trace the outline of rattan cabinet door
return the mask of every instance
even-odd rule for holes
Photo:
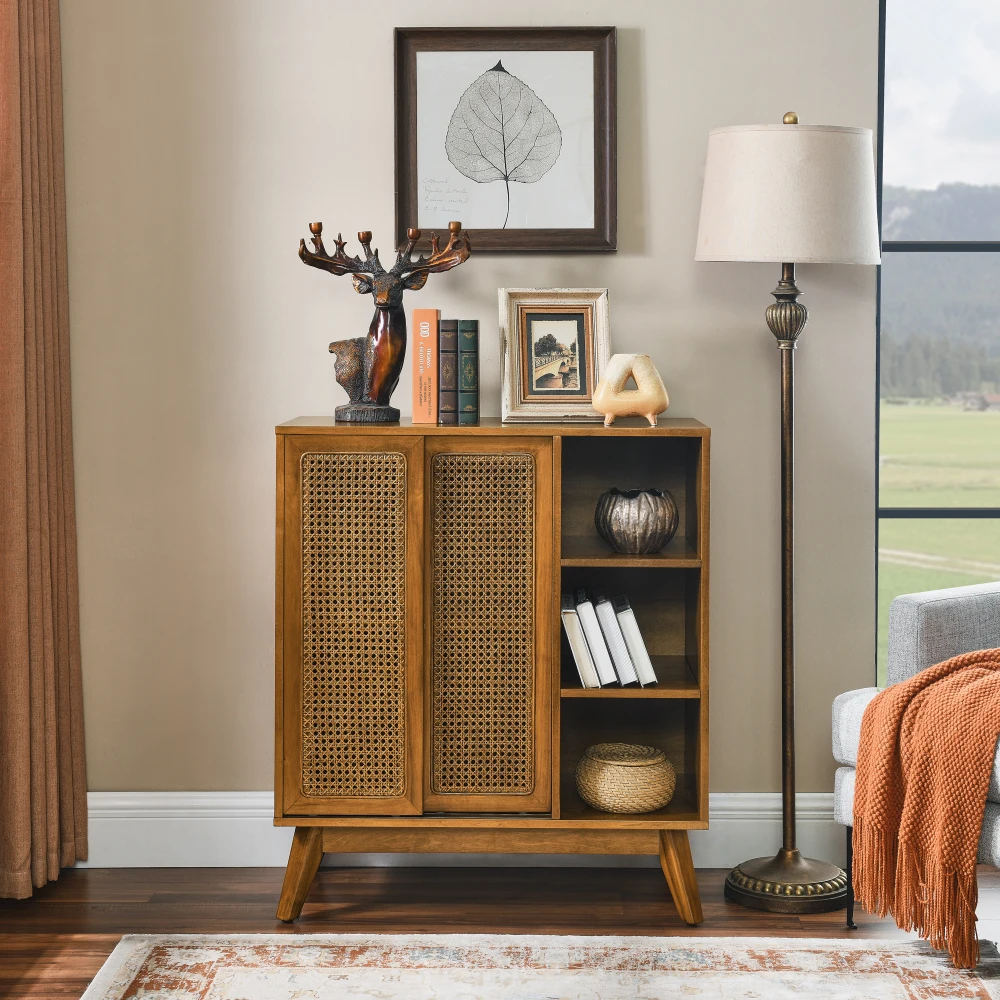
[[[424,586],[428,625],[426,645],[426,737],[425,810],[448,812],[548,812],[551,806],[550,756],[551,602],[554,587],[552,561],[552,444],[549,438],[505,437],[427,438],[425,448],[427,578]]]
[[[421,437],[353,436],[339,434],[279,438],[279,548],[278,747],[276,804],[280,815],[420,814],[422,777],[422,565],[423,444]]]

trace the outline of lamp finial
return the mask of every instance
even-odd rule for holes
[[[784,114],[782,121],[784,125],[790,124],[794,125],[799,123],[798,115],[794,112],[788,112]]]

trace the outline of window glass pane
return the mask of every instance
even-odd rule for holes
[[[1000,240],[1000,4],[993,0],[886,0],[885,95],[883,126],[883,238],[887,240]]]
[[[878,577],[878,685],[885,685],[888,638],[888,615],[890,602],[898,595],[1000,580],[1000,520],[977,518],[907,519],[883,518],[879,520]]]
[[[879,506],[971,507],[1000,505],[1000,253],[917,253],[886,253],[883,257],[881,300]]]

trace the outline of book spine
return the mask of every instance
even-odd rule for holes
[[[602,597],[595,602],[595,611],[620,683],[624,685],[638,682],[638,678],[616,615],[612,605],[606,598]]]
[[[611,657],[592,603],[583,589],[578,589],[575,596],[577,611],[600,682],[602,686],[619,682],[611,660]]]
[[[615,598],[613,605],[621,631],[640,684],[644,687],[648,685],[657,683],[657,677],[640,631],[633,611],[627,598],[623,594]]]
[[[458,423],[458,320],[440,320],[439,325],[439,344],[438,423],[445,425],[454,425]]]
[[[458,401],[458,423],[464,425],[474,425],[479,423],[479,324],[477,320],[459,320],[458,327],[459,368]]]
[[[412,423],[417,424],[436,424],[438,419],[438,337],[439,311],[435,309],[415,309],[413,313],[414,345],[412,376]]]
[[[601,686],[577,613],[575,606],[568,608],[564,606],[561,615],[563,625],[581,684],[582,688],[597,688]]]

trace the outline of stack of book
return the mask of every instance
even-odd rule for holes
[[[574,595],[562,594],[561,617],[583,688],[597,688],[617,683],[623,685],[637,683],[644,687],[658,682],[633,611],[626,596],[620,594],[612,601],[602,594],[595,594],[592,602],[585,589],[578,589]]]
[[[412,422],[451,425],[478,425],[480,415],[479,392],[479,324],[477,320],[441,320],[438,310],[416,309],[413,315],[414,341]]]

